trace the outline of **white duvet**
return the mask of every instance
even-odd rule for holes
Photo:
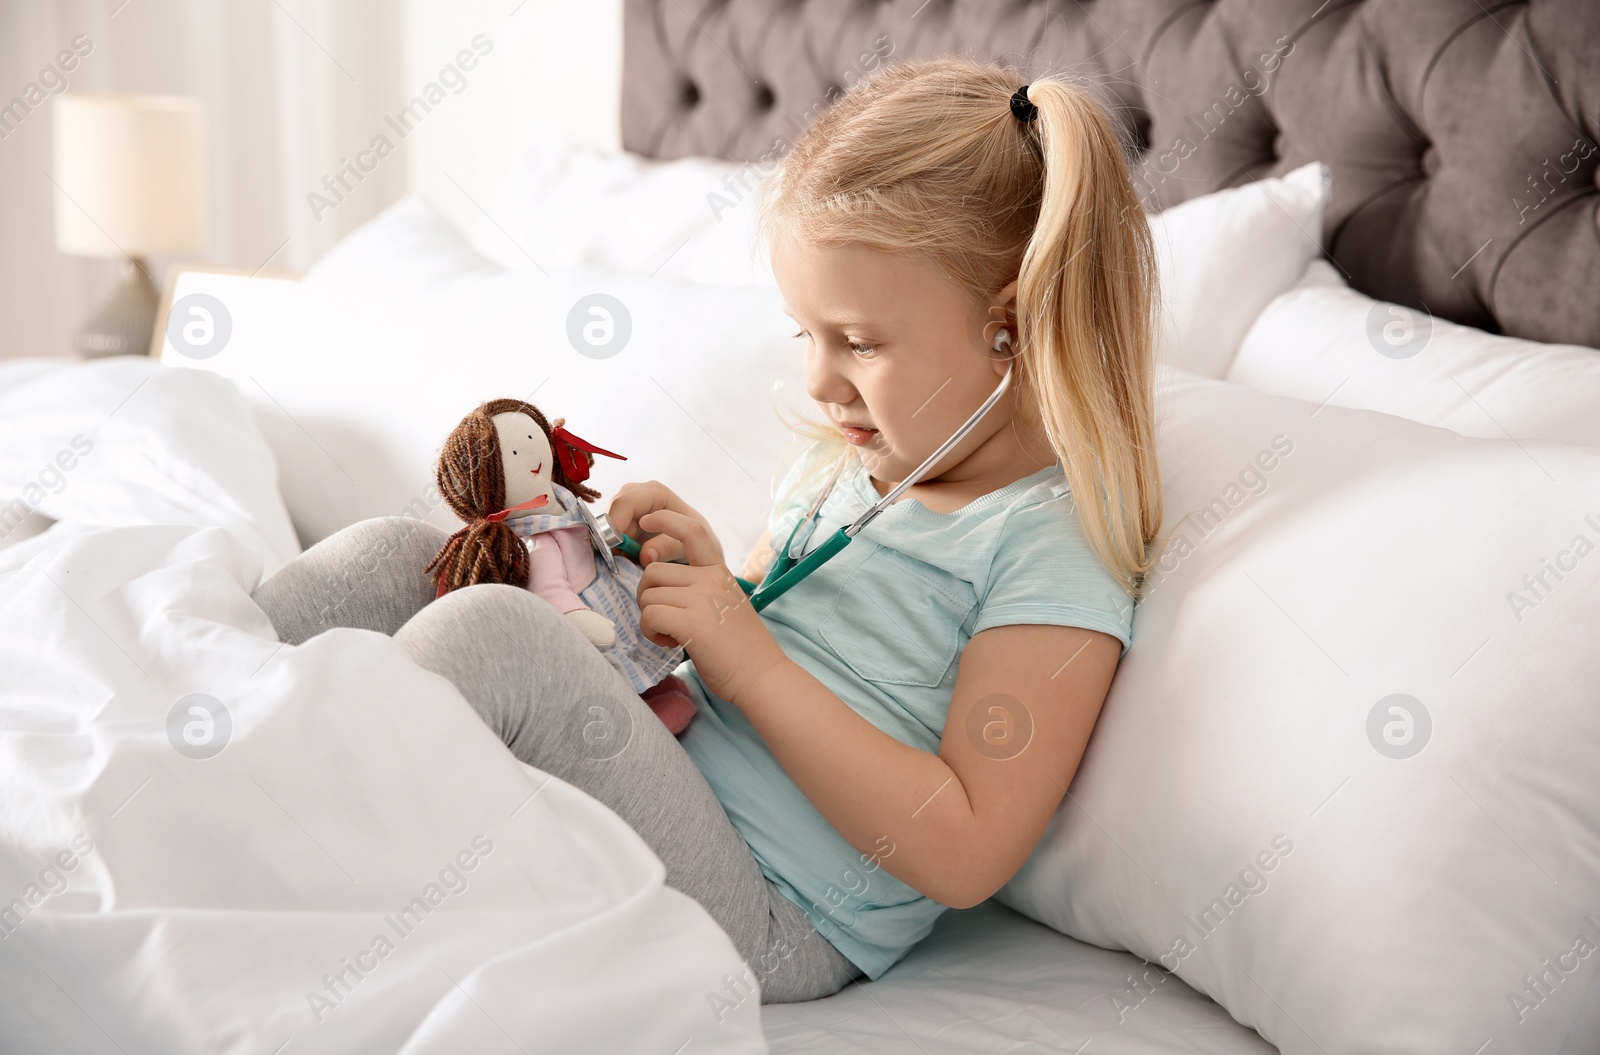
[[[694,901],[664,886],[661,862],[619,818],[583,792],[515,760],[448,682],[415,666],[387,636],[335,629],[298,648],[281,646],[249,591],[298,549],[274,488],[273,462],[232,384],[216,376],[129,359],[89,365],[15,364],[0,367],[0,495],[60,521],[48,531],[0,550],[0,1050],[146,1052],[672,1052],[765,1051],[756,994],[717,1018],[708,1001],[743,964],[725,935]]]

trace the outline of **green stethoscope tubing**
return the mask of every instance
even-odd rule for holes
[[[835,465],[826,484],[804,517],[798,518],[787,540],[759,585],[741,577],[735,577],[744,592],[750,596],[752,607],[759,612],[783,593],[801,581],[847,545],[855,533],[870,517],[858,520],[855,524],[839,529],[814,550],[796,561],[792,555],[795,538],[804,524],[816,524],[816,517],[844,466],[846,457],[841,457]]]
[[[791,556],[794,540],[803,524],[814,522],[846,463],[848,451],[836,463],[828,480],[804,517],[800,518],[760,584],[735,576],[741,588],[749,597],[753,608],[758,612],[803,580],[843,549],[872,519],[885,510],[971,432],[1006,391],[1012,378],[1013,366],[1008,363],[1006,372],[995,389],[966,421],[910,474],[848,526],[841,527],[813,550],[797,560]],[[630,557],[638,557],[640,544],[630,536],[613,532],[620,541],[611,543]]]

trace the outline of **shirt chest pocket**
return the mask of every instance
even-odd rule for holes
[[[828,647],[861,678],[874,682],[931,687],[943,682],[959,649],[964,625],[976,605],[975,591],[965,580],[887,547],[878,546],[857,565],[839,591],[832,610],[820,621],[819,634]]]

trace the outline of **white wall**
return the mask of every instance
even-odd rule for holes
[[[587,144],[615,148],[619,141],[622,0],[428,0],[56,0],[0,0],[0,106],[22,93],[79,33],[94,47],[60,83],[52,78],[46,90],[171,93],[199,97],[207,113],[210,236],[207,251],[189,257],[151,261],[159,282],[170,265],[196,263],[302,272],[341,237],[412,189],[423,192],[464,229],[478,218],[472,197],[487,203],[534,121],[547,122]],[[118,262],[66,256],[54,246],[49,99],[0,139],[0,357],[71,355],[71,336],[119,279]],[[404,137],[388,124],[479,36],[490,47],[460,79]],[[379,135],[386,135],[393,150],[356,181],[344,165],[368,158]],[[332,208],[310,198],[343,170],[347,179]]]
[[[583,144],[619,149],[623,0],[524,0],[518,8],[515,0],[406,0],[407,84],[414,91],[437,79],[455,55],[480,35],[493,47],[466,76],[466,86],[430,112],[407,138],[410,188],[426,196],[464,230],[482,215],[477,202],[487,206],[512,160],[520,154],[529,128],[536,122],[559,128]]]
[[[209,244],[202,253],[151,261],[158,283],[172,264],[208,264],[301,271],[335,242],[406,191],[405,159],[393,155],[341,192],[334,208],[312,208],[307,195],[322,189],[322,180],[371,143],[387,111],[405,98],[402,0],[228,0],[137,0],[133,2],[0,0],[0,105],[49,92],[19,123],[5,121],[0,138],[0,357],[71,355],[72,335],[119,279],[119,261],[68,256],[55,248],[51,102],[58,92],[144,92],[197,97],[205,107]],[[64,76],[48,70],[76,38],[87,51]]]

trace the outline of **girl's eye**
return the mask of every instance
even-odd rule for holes
[[[846,341],[846,345],[855,355],[865,357],[875,351],[875,346],[855,341]],[[806,330],[802,329],[794,333],[793,337],[798,338],[805,337],[809,339],[810,335]]]

